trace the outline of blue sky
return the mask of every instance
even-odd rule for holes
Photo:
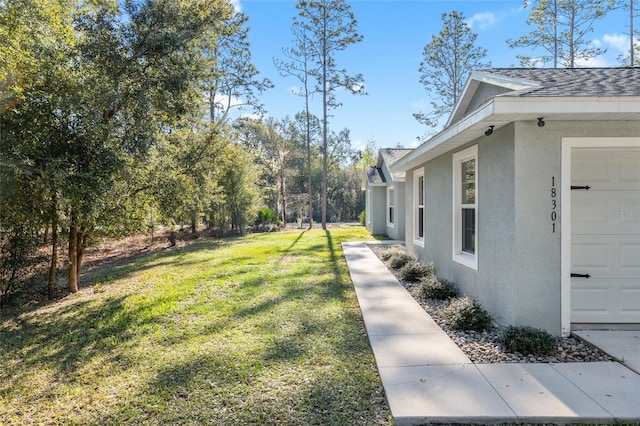
[[[530,31],[526,23],[529,10],[522,10],[522,0],[483,1],[387,0],[354,0],[349,2],[358,22],[358,32],[364,36],[363,42],[351,46],[337,57],[338,65],[352,74],[363,73],[367,96],[340,95],[343,105],[335,110],[329,124],[333,131],[338,132],[344,128],[350,129],[353,148],[359,149],[372,139],[378,147],[417,147],[417,137],[423,137],[428,129],[413,118],[413,112],[428,111],[431,99],[419,82],[418,68],[421,61],[423,48],[442,28],[441,13],[455,10],[463,12],[473,31],[478,34],[477,45],[486,48],[493,67],[518,66],[516,55],[521,52],[508,48],[505,39],[518,37]],[[296,12],[294,0],[234,0],[235,4],[249,17],[250,41],[254,63],[260,71],[261,76],[269,78],[276,86],[260,96],[269,116],[279,119],[287,115],[292,117],[303,108],[303,99],[291,93],[298,83],[294,78],[281,78],[273,63],[273,57],[284,59],[281,49],[292,46],[291,25]],[[590,62],[585,66],[618,66],[617,56],[628,46],[628,12],[614,11],[609,17],[597,23],[592,38],[596,44],[609,49],[605,55]],[[321,116],[321,101],[319,97],[312,100],[312,112]]]

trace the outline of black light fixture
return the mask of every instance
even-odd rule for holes
[[[545,121],[544,123],[543,117],[539,117],[538,120],[538,127],[544,127],[545,125]]]
[[[490,125],[488,129],[484,132],[485,136],[490,136],[493,132],[494,127],[495,127],[494,125]]]

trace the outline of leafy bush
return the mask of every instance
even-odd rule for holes
[[[553,352],[555,345],[555,338],[547,331],[527,326],[508,326],[501,334],[501,340],[507,349],[511,351],[527,355],[546,355]]]
[[[388,260],[388,264],[391,268],[396,269],[400,269],[404,266],[411,261],[417,261],[416,257],[406,253],[401,252],[391,256]]]
[[[280,221],[276,212],[268,208],[264,208],[259,210],[256,217],[254,223],[256,227],[267,225],[274,225],[279,226],[281,222]]]
[[[433,264],[426,265],[416,260],[411,260],[404,265],[399,271],[399,274],[402,280],[410,282],[414,282],[418,281],[422,278],[433,276],[435,272],[435,268]]]
[[[359,217],[359,221],[362,226],[366,226],[366,211],[362,210],[364,211],[361,211],[358,217]]]
[[[398,255],[404,254],[405,252],[404,250],[397,248],[390,248],[383,251],[379,254],[380,259],[385,262],[386,262],[392,257]]]
[[[466,331],[471,330],[481,331],[487,329],[491,324],[492,319],[488,312],[476,301],[467,297],[453,300],[449,306],[444,311],[445,318],[451,327],[457,330],[462,330]]]
[[[457,296],[457,290],[453,282],[443,279],[438,279],[435,275],[425,278],[420,281],[419,292],[420,296],[424,298],[443,300],[453,298]]]

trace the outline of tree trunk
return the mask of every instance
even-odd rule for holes
[[[322,84],[323,106],[323,162],[322,185],[321,217],[322,227],[323,231],[327,229],[327,192],[328,154],[328,136],[327,89],[328,78],[327,75],[327,60],[328,56],[326,35],[322,42],[323,46],[322,58],[323,64]]]
[[[57,277],[58,243],[58,222],[57,199],[57,195],[54,191],[51,202],[51,241],[52,247],[51,262],[49,271],[48,288],[48,296],[49,300],[53,300],[55,297],[55,286]]]
[[[191,217],[191,233],[194,234],[196,233],[197,229],[197,214],[195,213],[193,213]]]
[[[630,0],[630,23],[629,27],[630,29],[629,33],[631,34],[630,39],[630,62],[629,66],[634,68],[635,64],[635,50],[634,33],[635,35],[634,28],[634,0]]]
[[[78,237],[77,259],[76,264],[77,277],[79,279],[83,263],[83,256],[86,248],[87,248],[90,235],[93,230],[92,226],[90,229],[82,232]]]
[[[283,228],[286,228],[287,224],[286,219],[286,213],[287,215],[286,208],[286,196],[285,198],[286,190],[286,180],[285,175],[284,168],[285,167],[281,168],[280,177],[280,190],[281,194],[280,194],[282,201],[282,216]]]
[[[306,129],[307,135],[307,139],[306,143],[307,147],[307,159],[308,181],[308,211],[309,229],[312,229],[313,225],[313,206],[312,189],[311,148],[311,128],[309,112],[308,99],[307,95],[306,102],[306,118],[307,124]]]
[[[70,262],[68,270],[69,270],[68,277],[68,288],[70,292],[74,293],[78,291],[78,268],[77,264],[78,258],[78,227],[77,218],[74,211],[72,212],[71,219],[71,223],[69,233],[69,260]]]

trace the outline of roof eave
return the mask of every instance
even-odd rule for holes
[[[616,121],[631,120],[640,120],[640,96],[578,97],[519,97],[499,96],[491,99],[453,125],[446,128],[424,143],[390,167],[391,172],[407,171],[443,154],[483,136],[489,125],[494,125],[494,131],[512,122],[534,120],[541,116],[546,121],[581,121],[604,120]]]
[[[508,77],[485,71],[477,70],[471,72],[462,91],[462,95],[455,106],[445,126],[446,127],[450,126],[468,107],[476,92],[481,83],[502,87],[513,90],[519,90],[531,87],[539,86],[539,83],[532,81]]]

